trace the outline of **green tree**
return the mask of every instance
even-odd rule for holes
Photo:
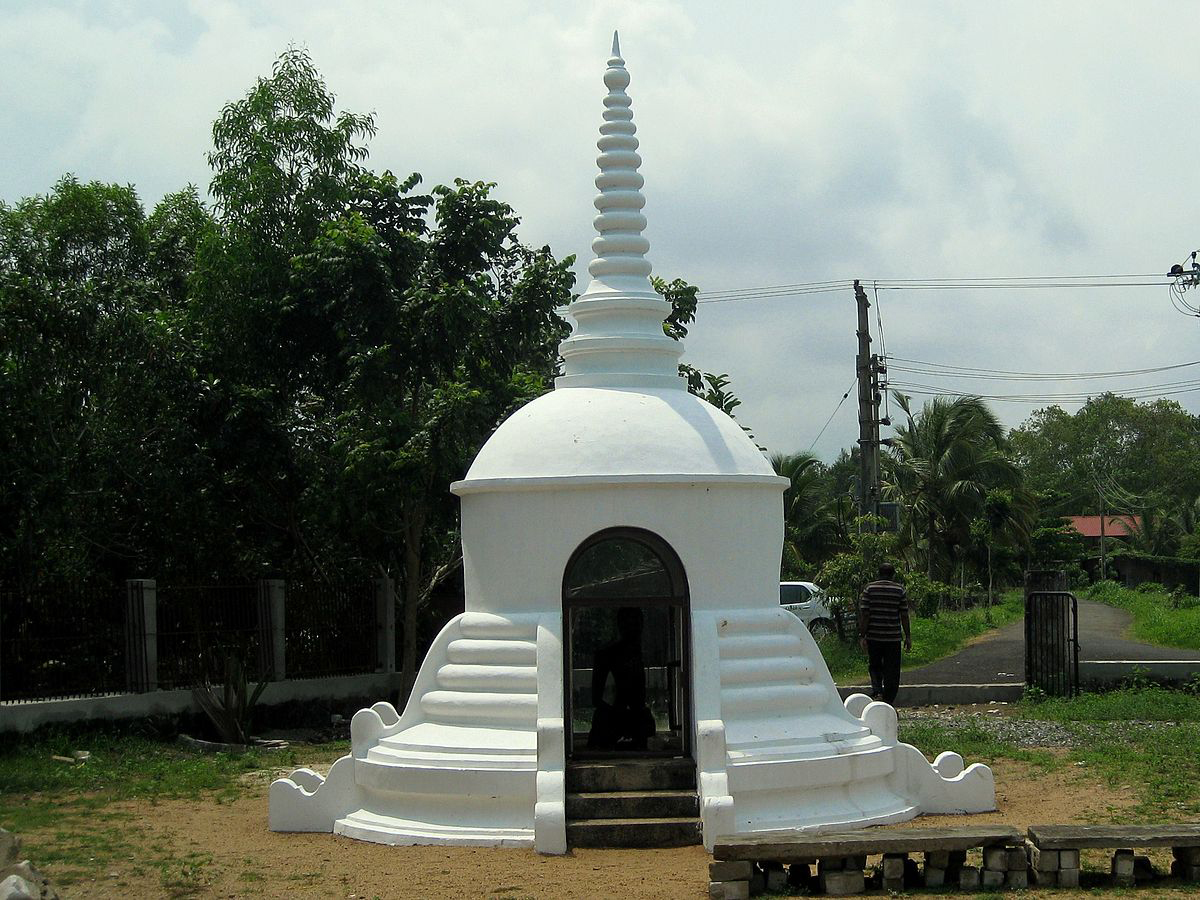
[[[1006,488],[1016,493],[1022,490],[1021,472],[1005,454],[1003,426],[979,398],[932,398],[916,416],[912,413],[908,396],[896,395],[897,404],[907,417],[907,423],[897,428],[891,452],[885,457],[884,494],[900,502],[906,514],[907,538],[912,546],[924,545],[927,578],[934,578],[940,564],[945,570],[957,551],[970,543],[970,523],[981,514],[989,489]],[[1023,496],[1019,506],[1032,505]]]
[[[769,458],[776,473],[788,478],[790,483],[784,495],[785,558],[818,566],[835,550],[848,546],[845,505],[831,493],[831,480],[826,467],[816,456],[807,451],[793,454],[774,453]]]
[[[330,517],[351,531],[357,543],[381,570],[400,573],[403,629],[402,663],[407,693],[416,674],[419,612],[437,583],[461,563],[456,530],[456,509],[444,486],[463,474],[478,449],[506,414],[548,388],[564,326],[553,310],[570,300],[572,259],[556,261],[547,248],[532,250],[517,242],[513,210],[490,195],[492,185],[459,181],[452,187],[435,187],[431,226],[426,231],[422,197],[406,203],[403,198],[416,179],[401,183],[386,175],[361,179],[354,211],[329,224],[310,250],[293,261],[293,285],[298,301],[336,308],[346,373],[327,407],[332,425],[331,482],[324,496],[337,501]]]

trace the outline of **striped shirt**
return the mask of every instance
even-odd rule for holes
[[[862,634],[867,640],[897,642],[902,639],[901,612],[907,608],[906,592],[900,584],[887,580],[878,580],[867,585],[860,599],[860,611],[861,619],[865,624]]]

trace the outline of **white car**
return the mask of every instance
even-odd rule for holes
[[[798,617],[808,628],[813,637],[819,641],[837,632],[833,614],[826,602],[824,591],[812,582],[780,582],[780,605]]]

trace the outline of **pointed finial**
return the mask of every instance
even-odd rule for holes
[[[641,234],[645,228],[643,180],[631,99],[626,90],[631,80],[620,53],[618,33],[614,32],[612,50],[603,79],[607,90],[599,141],[595,228],[598,233],[591,245],[595,256],[587,268],[592,279],[584,293],[568,309],[575,321],[572,335],[559,346],[565,373],[556,380],[556,387],[629,386],[683,388],[677,369],[683,346],[663,333],[663,321],[671,308],[655,291],[649,277],[653,269],[646,257],[650,242]]]

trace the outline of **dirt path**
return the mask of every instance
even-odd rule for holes
[[[706,898],[708,855],[699,847],[664,850],[579,850],[563,857],[545,857],[527,849],[440,847],[386,847],[323,834],[276,834],[266,830],[266,784],[255,783],[237,802],[223,804],[211,800],[121,804],[130,817],[122,827],[127,840],[147,856],[169,861],[148,868],[138,853],[124,864],[109,864],[88,879],[62,889],[63,898],[251,897],[432,898],[609,898]],[[998,812],[975,817],[925,817],[913,825],[1000,822],[1020,827],[1041,822],[1109,822],[1136,801],[1131,792],[1111,789],[1093,781],[1085,771],[1066,767],[1048,774],[1022,763],[1000,761],[996,765]],[[29,853],[36,858],[38,845],[54,841],[54,829],[26,835]],[[53,878],[53,866],[44,867]]]
[[[903,672],[902,682],[908,684],[966,684],[1019,683],[1024,681],[1024,623],[1022,619],[987,634],[955,654],[925,666]],[[1081,598],[1079,602],[1079,628],[1080,658],[1087,660],[1200,660],[1199,651],[1164,647],[1132,640],[1128,636],[1132,616],[1124,610]]]

